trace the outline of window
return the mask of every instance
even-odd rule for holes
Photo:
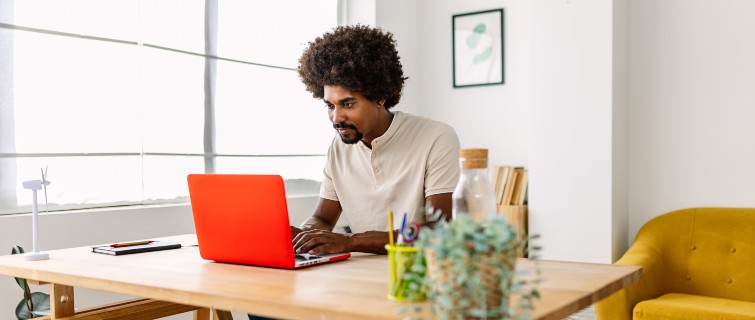
[[[285,0],[260,2],[237,0],[46,0],[0,0],[0,214],[29,211],[32,193],[20,187],[22,181],[41,178],[40,168],[48,166],[50,210],[133,204],[187,201],[186,175],[190,173],[281,173],[291,194],[315,194],[333,132],[319,101],[306,92],[295,71],[299,57],[307,42],[338,25],[338,0]]]

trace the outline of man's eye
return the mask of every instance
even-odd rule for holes
[[[353,107],[354,103],[352,102],[346,102],[345,104],[344,102],[344,107],[350,108]]]
[[[327,109],[332,110],[334,107],[335,106],[331,104],[327,104],[325,105]]]

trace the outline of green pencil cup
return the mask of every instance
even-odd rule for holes
[[[417,247],[385,245],[387,251],[389,264],[388,298],[395,301],[424,301],[426,298],[422,282],[424,278],[424,260],[421,252],[418,252]]]

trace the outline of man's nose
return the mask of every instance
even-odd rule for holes
[[[344,109],[338,106],[336,106],[332,109],[331,114],[331,121],[335,124],[342,123],[340,122],[345,122],[346,118],[346,113],[345,115]]]

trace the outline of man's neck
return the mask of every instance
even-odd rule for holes
[[[384,108],[384,120],[382,121],[378,131],[379,134],[374,138],[370,139],[369,141],[366,139],[362,139],[362,141],[368,148],[372,149],[372,143],[375,139],[380,137],[387,132],[394,118],[394,114],[388,110]]]

